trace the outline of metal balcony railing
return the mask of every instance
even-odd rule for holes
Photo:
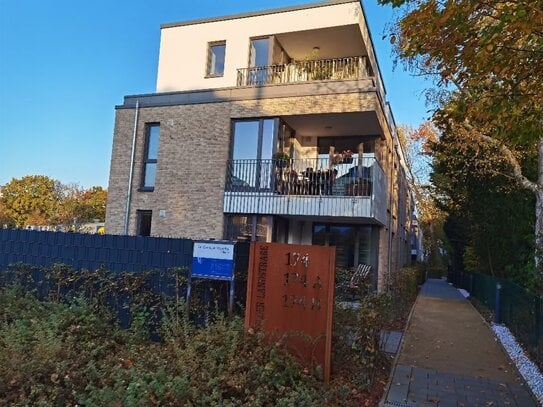
[[[371,196],[375,179],[382,179],[375,176],[376,171],[382,176],[382,170],[375,158],[345,158],[340,162],[326,158],[317,158],[313,159],[265,160],[229,160],[227,168],[226,192],[248,192],[285,195],[320,196]]]
[[[259,85],[326,80],[359,79],[369,77],[369,62],[367,57],[361,56],[318,60],[296,61],[287,64],[283,64],[245,68],[241,68],[237,70],[237,86],[255,86]]]

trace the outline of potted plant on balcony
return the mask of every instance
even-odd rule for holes
[[[342,164],[349,164],[353,162],[353,152],[350,150],[343,150],[343,152],[341,153],[337,153],[332,156],[332,163],[333,165]]]
[[[347,149],[348,150],[345,150],[341,153],[342,157],[342,163],[347,164],[349,164],[353,162],[353,153],[351,150]]]
[[[272,159],[274,163],[277,168],[284,168],[288,166],[289,164],[290,157],[288,153],[282,151],[278,151],[273,155]]]

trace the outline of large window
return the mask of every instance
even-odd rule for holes
[[[159,142],[160,130],[160,125],[156,123],[147,124],[146,129],[146,138],[144,155],[143,166],[143,172],[141,189],[145,191],[150,191],[154,190],[156,177]]]
[[[365,264],[372,265],[371,252],[371,226],[364,226],[333,224],[321,224],[315,223],[313,226],[313,245],[336,246],[336,265],[342,267],[354,267],[359,264]]]
[[[224,41],[209,43],[208,48],[207,71],[206,73],[208,77],[218,77],[223,76],[224,72],[225,58],[225,54],[226,42]]]
[[[269,65],[269,38],[261,38],[257,39],[251,39],[250,58],[250,67],[256,67],[265,66]]]
[[[251,215],[228,215],[226,218],[226,225],[225,236],[227,240],[246,241],[270,241],[271,235],[271,218],[267,216]]]
[[[271,189],[272,174],[271,161],[274,147],[277,142],[277,128],[275,119],[257,119],[255,120],[244,120],[234,121],[233,125],[232,152],[231,183],[239,189]]]

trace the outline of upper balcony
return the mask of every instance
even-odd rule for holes
[[[386,180],[382,169],[378,161],[372,157],[361,158],[337,155],[333,159],[325,158],[254,160],[229,160],[228,165],[224,204],[224,213],[249,213],[275,215],[323,217],[342,219],[364,218],[384,224],[386,220]]]
[[[367,57],[363,56],[357,56],[355,57],[346,57],[325,59],[294,61],[286,64],[279,64],[246,68],[241,68],[237,70],[237,86],[258,86],[272,84],[280,84],[324,80],[361,79],[369,77],[371,68]]]

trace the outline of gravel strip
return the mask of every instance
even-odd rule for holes
[[[502,325],[493,324],[492,325],[492,329],[511,358],[533,393],[539,402],[542,407],[543,405],[543,376],[536,365],[528,358],[508,328]]]
[[[468,298],[470,297],[470,293],[464,289],[460,288],[458,290],[462,295],[464,298]]]

